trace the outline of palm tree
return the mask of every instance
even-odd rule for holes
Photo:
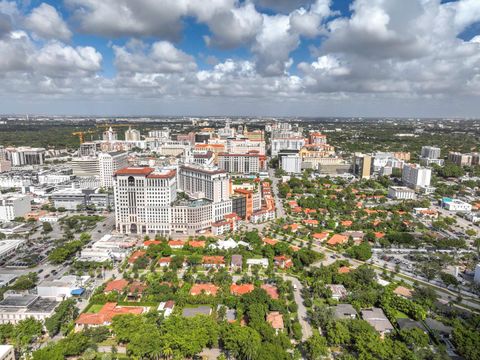
[[[168,344],[163,347],[162,352],[163,355],[167,360],[172,358],[173,354],[173,351]]]

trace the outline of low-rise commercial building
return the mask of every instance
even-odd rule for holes
[[[416,195],[415,196],[415,191],[407,187],[399,186],[390,186],[388,190],[388,197],[394,199],[407,200],[414,199]]]

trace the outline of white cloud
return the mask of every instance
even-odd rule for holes
[[[196,64],[193,57],[176,48],[169,41],[161,41],[153,43],[150,47],[146,47],[143,43],[132,45],[125,47],[114,46],[115,60],[115,64],[118,70],[123,72],[142,73],[182,73],[196,70]]]
[[[225,11],[216,12],[206,21],[213,34],[213,38],[208,38],[208,44],[224,48],[231,48],[250,43],[259,31],[262,25],[263,21],[262,15],[258,13],[252,3],[247,3],[237,8],[232,8]]]
[[[25,27],[29,30],[33,32],[38,36],[44,39],[55,39],[65,41],[69,41],[72,35],[72,33],[55,8],[43,2],[39,7],[35,8],[25,19]]]

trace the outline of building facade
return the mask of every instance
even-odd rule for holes
[[[100,153],[98,156],[99,174],[100,180],[100,184],[102,187],[109,188],[113,187],[113,177],[115,172],[123,168],[127,167],[128,163],[128,156],[126,152],[113,152],[109,153]]]

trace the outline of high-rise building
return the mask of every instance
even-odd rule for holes
[[[115,175],[115,205],[116,227],[119,232],[131,234],[160,234],[167,235],[171,233],[172,229],[172,217],[171,204],[177,199],[177,179],[175,170],[167,170],[157,171],[152,168],[147,167],[143,168],[125,168],[117,171]]]
[[[180,167],[179,176],[179,190],[183,191],[190,196],[197,198],[204,198],[214,202],[221,202],[229,199],[230,193],[230,177],[224,170],[216,169],[210,169],[192,165],[184,165]]]
[[[305,139],[301,136],[291,136],[287,137],[277,138],[271,140],[271,156],[277,156],[281,150],[300,150],[305,144]]]
[[[413,188],[428,187],[430,186],[431,178],[431,169],[429,168],[423,167],[417,164],[405,164],[402,171],[402,182],[406,185]]]
[[[266,166],[266,155],[261,155],[255,152],[251,152],[246,154],[242,154],[220,153],[218,156],[218,164],[219,168],[227,172],[232,173],[248,174],[257,173],[265,170]]]
[[[98,157],[94,156],[85,156],[83,157],[73,158],[70,164],[74,175],[84,177],[99,176],[99,162]]]
[[[286,172],[290,174],[297,174],[301,173],[302,167],[302,158],[298,155],[300,154],[287,154],[289,155],[282,156],[281,159],[281,168]]]
[[[472,163],[472,154],[464,154],[457,152],[449,152],[448,157],[449,161],[454,163],[459,166],[464,166],[471,165]]]
[[[103,135],[103,140],[106,141],[116,141],[117,139],[117,133],[111,128],[113,127],[109,127],[109,129],[104,132]]]
[[[102,187],[111,188],[114,184],[113,177],[116,171],[127,167],[128,163],[128,156],[126,152],[111,152],[109,153],[100,153],[98,156],[98,164],[99,170],[100,184]]]
[[[372,156],[360,153],[356,153],[354,154],[353,165],[353,173],[361,179],[368,179],[371,177],[373,164],[372,157]]]
[[[441,150],[440,148],[431,146],[422,146],[421,151],[421,157],[423,158],[434,159],[438,159],[440,158]]]
[[[141,139],[141,135],[139,130],[133,129],[130,126],[125,132],[125,140],[128,141],[140,141]]]
[[[31,200],[29,196],[25,195],[15,194],[13,195],[7,194],[3,195],[0,195],[0,221],[11,221],[18,217],[22,217],[31,211]]]

